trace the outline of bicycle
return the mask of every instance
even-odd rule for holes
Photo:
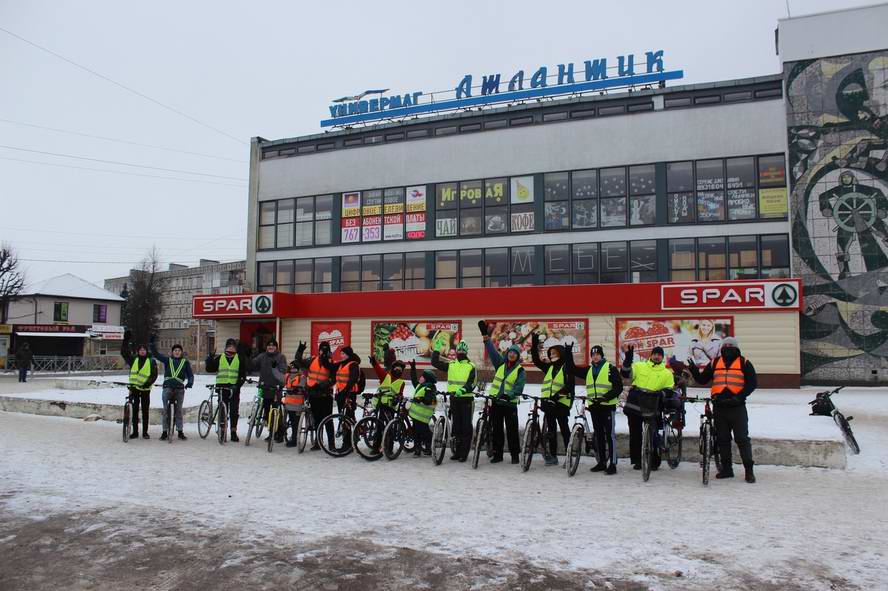
[[[324,418],[318,426],[319,442],[321,448],[329,455],[336,457],[343,457],[350,454],[354,449],[354,444],[352,438],[356,423],[356,409],[361,408],[367,416],[367,405],[373,394],[362,394],[365,404],[360,406],[352,396],[347,396],[342,412],[332,414]],[[334,437],[332,447],[327,439],[321,436],[331,422],[333,426]]]
[[[395,460],[405,448],[408,453],[414,451],[419,444],[416,439],[413,421],[409,416],[406,398],[401,397],[394,416],[385,426],[382,436],[382,450],[388,460]]]
[[[391,410],[387,407],[383,407],[380,401],[383,394],[376,393],[370,396],[377,399],[372,411],[356,422],[352,435],[352,442],[355,452],[364,459],[368,461],[375,461],[383,457],[382,444],[382,438],[385,427],[391,415]],[[393,400],[397,405],[402,397],[397,397]]]
[[[585,454],[595,458],[597,462],[601,454],[595,443],[594,433],[587,418],[587,414],[585,406],[586,396],[576,395],[574,407],[577,413],[574,419],[574,424],[571,429],[569,440],[566,452],[565,466],[567,470],[568,477],[574,476],[577,470],[581,456]]]
[[[253,435],[257,438],[261,437],[262,432],[266,426],[267,420],[263,413],[264,401],[264,388],[258,387],[255,395],[250,407],[248,422],[248,430],[245,439],[245,446],[249,446]],[[245,383],[254,384],[257,383],[249,379]]]
[[[525,424],[521,449],[521,455],[520,462],[522,471],[527,472],[531,465],[533,456],[539,445],[544,456],[549,456],[547,432],[548,430],[544,420],[540,427],[540,403],[542,399],[536,396],[522,394],[522,398],[533,400],[533,404],[528,414],[528,418]]]
[[[201,438],[205,439],[209,434],[214,425],[217,431],[218,441],[221,446],[227,442],[228,432],[227,426],[228,422],[228,406],[222,398],[221,393],[224,391],[231,393],[232,387],[227,385],[208,384],[206,386],[210,391],[208,398],[200,403],[198,414],[198,432]],[[217,404],[214,409],[213,402],[214,397],[217,399]]]
[[[860,453],[860,447],[850,427],[850,422],[854,418],[851,416],[845,417],[838,409],[832,401],[831,397],[845,387],[841,386],[830,391],[826,391],[817,393],[814,400],[808,403],[812,406],[811,415],[820,416],[832,416],[834,421],[841,431],[847,445],[855,455]]]
[[[296,444],[297,452],[302,454],[305,450],[308,440],[311,439],[312,444],[312,448],[316,445],[318,437],[317,428],[311,409],[310,397],[306,396],[304,401],[303,410],[299,419],[296,431]]]
[[[441,408],[443,413],[433,418],[434,424],[432,428],[432,458],[435,465],[440,465],[443,461],[448,446],[453,450],[455,443],[455,439],[452,434],[452,429],[450,415],[450,406],[449,399],[451,394],[445,392],[441,393],[442,399],[442,403]]]
[[[167,434],[167,440],[169,444],[172,444],[175,422],[175,414],[179,404],[175,389],[173,389],[168,399],[164,409],[165,414],[164,417],[163,432]],[[184,387],[182,391],[184,392]]]
[[[662,445],[662,455],[670,469],[676,469],[680,464],[682,456],[683,442],[683,430],[685,423],[685,417],[684,402],[686,389],[679,389],[676,393],[678,397],[663,398],[663,404],[661,410],[661,423],[663,432],[661,441]]]
[[[713,413],[711,405],[711,398],[707,397],[686,397],[682,400],[689,402],[704,402],[704,410],[700,417],[699,449],[701,458],[700,462],[702,474],[702,483],[704,486],[708,485],[710,478],[710,466],[713,458],[717,467],[721,464]]]
[[[275,442],[284,419],[284,412],[282,402],[282,386],[277,386],[273,387],[264,387],[271,391],[272,397],[268,413],[267,425],[268,427],[268,434],[266,443],[268,452],[272,453]]]
[[[652,469],[654,451],[660,451],[659,430],[659,424],[661,417],[661,401],[662,395],[660,391],[651,391],[640,388],[634,388],[630,391],[631,403],[628,399],[626,405],[633,409],[642,417],[641,465],[643,481],[648,482]]]
[[[130,388],[129,382],[90,380],[88,384],[93,385],[108,384],[118,386],[122,386],[127,388],[127,394],[126,401],[123,406],[122,427],[122,439],[125,444],[129,441],[129,428],[134,409],[134,394]],[[147,413],[147,410],[142,411]]]
[[[475,398],[486,399],[479,413],[479,417],[476,423],[472,439],[472,468],[477,469],[479,461],[481,447],[484,446],[488,457],[493,455],[491,436],[490,415],[490,410],[494,397],[481,394],[475,394]]]

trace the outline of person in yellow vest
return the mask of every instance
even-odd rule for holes
[[[489,335],[489,329],[484,321],[479,321],[478,325],[481,332],[485,348],[492,364],[496,369],[489,393],[496,398],[491,409],[492,440],[493,454],[490,461],[496,463],[503,461],[504,445],[504,424],[511,458],[511,464],[519,464],[520,450],[518,427],[518,406],[526,381],[526,373],[520,361],[521,350],[518,345],[513,344],[506,351],[504,356],[498,352]]]
[[[410,364],[411,370],[411,380],[414,387],[414,394],[409,406],[408,413],[413,422],[416,439],[416,446],[414,452],[414,457],[421,457],[421,455],[431,455],[432,434],[429,424],[434,414],[437,402],[436,377],[433,371],[429,369],[424,370],[421,377],[417,377],[415,360],[411,360]]]
[[[160,440],[166,440],[174,434],[166,432],[166,427],[168,423],[167,410],[168,400],[175,400],[174,424],[180,440],[188,440],[183,431],[183,412],[185,388],[191,389],[194,383],[193,372],[188,359],[184,358],[182,346],[178,343],[173,345],[170,356],[166,356],[158,351],[156,345],[156,336],[152,335],[149,340],[149,347],[151,355],[158,361],[164,365],[164,378],[162,394],[162,400],[164,407],[163,423],[164,427]]]
[[[235,339],[228,338],[222,355],[216,355],[214,350],[205,360],[205,368],[208,373],[217,373],[216,384],[223,387],[220,391],[220,398],[228,405],[231,436],[230,441],[238,443],[237,426],[239,415],[240,393],[241,387],[246,381],[251,362],[245,355]]]
[[[623,389],[623,384],[618,368],[607,361],[601,345],[594,345],[590,350],[590,365],[586,367],[573,365],[572,352],[567,353],[567,363],[573,376],[584,380],[586,387],[586,407],[591,417],[598,457],[598,462],[591,468],[591,472],[604,472],[609,475],[617,473],[617,451],[615,425],[616,407]]]
[[[451,397],[452,434],[455,440],[455,447],[450,459],[462,462],[466,462],[470,450],[473,431],[472,422],[474,407],[474,396],[473,391],[476,379],[476,370],[474,365],[468,358],[469,347],[464,341],[459,341],[456,347],[456,361],[443,361],[438,350],[432,352],[431,363],[435,368],[447,373],[448,391]]]
[[[543,400],[541,405],[546,423],[548,438],[547,452],[545,458],[546,465],[557,465],[557,429],[560,429],[565,451],[569,440],[569,428],[568,419],[573,401],[574,391],[574,376],[565,370],[566,348],[559,344],[550,346],[547,351],[548,362],[541,361],[539,352],[540,348],[539,335],[536,331],[532,335],[531,355],[534,365],[542,372],[544,377],[540,395]]]
[[[642,431],[644,420],[632,401],[634,397],[639,395],[637,391],[661,393],[665,390],[671,390],[674,386],[674,373],[664,362],[665,354],[663,348],[658,346],[653,348],[648,360],[634,362],[634,346],[628,345],[623,347],[624,359],[621,374],[627,378],[631,378],[631,386],[627,402],[624,406],[624,413],[627,417],[630,437],[630,460],[636,470],[641,470],[641,457]],[[651,467],[654,470],[658,469],[661,460],[658,452],[654,449]]]
[[[394,406],[403,394],[405,383],[403,376],[406,366],[404,362],[396,359],[390,362],[388,372],[372,354],[368,358],[377,377],[380,382],[377,391],[379,398],[374,399],[374,404],[379,404],[380,417],[385,424],[394,417]],[[385,348],[386,357],[391,349]]]
[[[745,470],[745,480],[749,483],[755,483],[751,443],[748,433],[748,415],[745,403],[746,399],[757,387],[757,374],[751,362],[741,356],[737,339],[729,337],[722,340],[720,355],[711,361],[700,371],[690,358],[687,365],[696,383],[703,385],[711,382],[710,395],[713,400],[714,420],[721,462],[716,478],[733,478],[732,449],[732,435],[737,444]]]
[[[300,342],[295,359],[298,364],[306,374],[306,393],[310,400],[312,414],[316,426],[333,412],[333,389],[339,367],[337,363],[333,361],[331,348],[328,341],[322,341],[318,348],[318,356],[303,358],[307,343]],[[332,423],[327,424],[327,435],[330,448],[333,448],[334,431]],[[320,449],[320,445],[316,442],[311,449]]]
[[[142,410],[142,439],[150,439],[148,429],[150,398],[151,388],[157,378],[158,374],[156,365],[148,353],[148,348],[143,344],[136,346],[134,355],[131,345],[129,331],[126,330],[121,348],[121,354],[129,370],[129,389],[133,397],[132,432],[128,438],[137,439],[139,435],[138,427],[139,423],[139,411],[140,405]]]

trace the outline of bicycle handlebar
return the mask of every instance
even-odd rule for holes
[[[709,402],[713,400],[711,397],[681,397],[680,399],[684,402]]]

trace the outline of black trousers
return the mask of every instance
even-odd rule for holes
[[[551,400],[544,400],[542,403],[542,409],[544,413],[544,419],[546,422],[548,441],[548,448],[552,455],[557,455],[557,429],[560,429],[565,451],[568,445],[570,428],[568,418],[570,414],[570,407],[566,406],[562,403]]]
[[[417,450],[431,450],[432,433],[429,424],[414,420],[413,422],[417,445],[418,445]]]
[[[491,407],[490,415],[490,419],[492,427],[492,440],[493,454],[495,457],[502,458],[504,450],[504,425],[508,440],[509,450],[512,457],[518,457],[520,449],[518,430],[518,419],[517,406],[510,404],[507,405],[496,403]]]
[[[473,430],[472,422],[474,407],[472,397],[455,397],[451,399],[451,407],[452,433],[455,440],[456,449],[454,450],[454,455],[456,459],[463,459],[468,457],[471,445]]]
[[[741,458],[744,463],[752,462],[751,442],[748,433],[748,416],[746,406],[744,404],[733,407],[723,407],[715,406],[714,411],[714,421],[721,460],[723,466],[730,466],[732,461],[732,435],[737,444]]]
[[[311,407],[311,411],[316,427],[327,417],[331,415],[333,411],[333,397],[327,394],[320,395],[316,394],[312,394],[310,399]],[[330,449],[334,448],[334,427],[332,422],[328,422],[325,426],[327,441]]]
[[[139,410],[141,405],[142,411],[142,432],[147,434],[148,428],[149,418],[150,390],[146,391],[138,390],[131,388],[130,391],[132,395],[133,404],[132,423],[132,429],[133,433],[138,433],[139,415]]]
[[[588,407],[594,432],[596,447],[598,451],[599,463],[617,465],[617,451],[615,425],[616,406],[600,404]]]
[[[634,414],[626,414],[628,420],[630,441],[630,460],[633,465],[641,465],[642,429],[645,420],[639,415]],[[654,446],[651,463],[653,468],[659,467],[661,460],[657,446]],[[653,417],[648,420],[657,421],[657,418]],[[653,428],[657,428],[656,422]]]
[[[230,428],[232,430],[236,430],[239,417],[240,395],[240,388],[224,388],[220,390],[220,397],[223,402],[225,402],[228,408]]]
[[[351,418],[355,418],[355,413],[354,411],[357,394],[356,393],[336,392],[335,399],[338,413],[343,413],[346,407],[346,400],[350,399],[353,404],[346,414]]]

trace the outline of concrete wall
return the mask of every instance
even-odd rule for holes
[[[9,322],[16,324],[53,324],[54,304],[58,302],[67,302],[69,305],[67,325],[93,325],[93,304],[107,304],[107,321],[101,324],[120,325],[120,318],[121,302],[115,302],[92,300],[82,300],[62,297],[38,296],[37,301],[36,319],[34,298],[27,298],[13,302],[9,305]]]
[[[880,4],[783,19],[779,20],[778,29],[778,52],[782,61],[787,62],[858,53],[885,48],[888,25],[888,4]]]

